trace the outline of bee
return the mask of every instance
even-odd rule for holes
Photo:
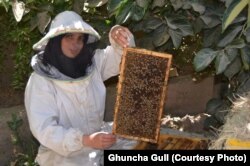
[[[141,52],[136,49],[131,49],[126,51],[125,61],[123,58],[123,66],[121,69],[121,73],[119,81],[120,87],[120,92],[117,98],[119,98],[119,102],[116,103],[116,108],[117,108],[115,117],[116,129],[116,133],[127,136],[132,136],[142,138],[155,139],[156,132],[159,127],[159,122],[160,110],[162,109],[160,105],[162,99],[164,87],[166,85],[165,81],[169,71],[169,67],[171,59],[170,57],[157,56],[150,54],[148,54],[144,51]]]

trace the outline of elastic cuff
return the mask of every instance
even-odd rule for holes
[[[64,145],[63,147],[65,151],[67,151],[71,152],[80,150],[83,146],[82,140],[83,134],[80,130],[68,129],[70,130],[65,136]]]

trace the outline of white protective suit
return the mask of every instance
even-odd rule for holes
[[[119,66],[121,59],[122,50],[111,38],[109,34],[111,45],[102,50],[96,50],[93,60],[92,66],[88,68],[86,76],[78,79],[72,79],[62,74],[55,68],[51,67],[49,71],[44,72],[45,68],[40,59],[41,53],[32,58],[32,66],[34,70],[29,79],[25,92],[25,104],[31,131],[35,137],[40,143],[39,151],[36,160],[42,166],[78,166],[99,165],[103,151],[82,145],[82,136],[91,134],[102,130],[103,120],[105,106],[106,90],[103,81],[119,73]],[[51,25],[50,33],[54,26],[54,29],[59,26],[60,30],[55,30],[37,43],[32,48],[42,50],[48,39],[60,34],[70,32],[85,32],[98,38],[97,32],[90,26],[81,20],[77,25],[77,29],[72,28],[71,26],[74,19],[79,22],[79,18],[77,14],[73,12],[67,11],[55,18]],[[117,144],[112,147],[115,149],[127,149],[132,147],[136,142],[118,139]],[[133,36],[129,36],[130,42],[130,46],[134,46],[134,41]]]

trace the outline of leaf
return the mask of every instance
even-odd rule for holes
[[[238,15],[246,6],[249,2],[249,0],[233,0],[233,1],[230,5],[226,10],[224,16],[223,14],[222,25],[222,31],[226,31],[225,30],[232,22]]]
[[[218,55],[217,55],[215,63],[216,73],[217,75],[222,73],[230,63],[228,59],[226,54],[225,54],[224,50],[220,51],[219,51]]]
[[[217,46],[220,47],[224,47],[228,44],[231,43],[241,30],[242,28],[242,26],[233,26],[224,33],[223,34],[220,41],[218,42]]]
[[[206,112],[205,110],[206,113],[211,115],[215,114],[215,113],[217,110],[222,104],[223,103],[221,99],[215,98],[213,98],[209,100],[206,105]]]
[[[181,8],[184,4],[182,0],[170,0],[172,4],[172,6],[173,6],[175,11]]]
[[[109,1],[107,0],[87,0],[86,2],[85,0],[84,6],[91,7],[89,8],[94,8],[99,7],[104,5]]]
[[[225,124],[226,119],[227,111],[220,111],[222,110],[215,112],[214,118],[222,125]]]
[[[195,34],[201,32],[202,28],[203,30],[204,25],[203,21],[199,18],[198,18],[193,21],[192,22],[192,27]]]
[[[145,10],[143,8],[136,5],[133,5],[131,9],[132,15],[132,19],[135,21],[140,21],[143,17],[145,13]]]
[[[6,11],[7,12],[8,12],[10,4],[9,6],[9,0],[0,0],[0,4],[2,4]]]
[[[241,57],[244,69],[247,70],[249,70],[250,68],[249,64],[250,66],[250,46],[246,45],[248,46],[243,47],[245,48],[240,49]]]
[[[247,24],[247,28],[250,28],[250,0],[248,3],[248,15]]]
[[[216,121],[218,120],[214,118],[216,117],[212,116],[211,117],[207,117],[204,121],[204,129],[208,130],[211,129],[217,128],[221,125],[220,122]]]
[[[237,76],[237,80],[239,81],[239,85],[237,89],[237,94],[242,94],[250,91],[250,79],[249,72],[240,72]]]
[[[151,7],[151,9],[154,9],[156,7],[162,7],[166,4],[166,0],[153,0]]]
[[[209,16],[215,16],[219,17],[220,22],[222,18],[225,11],[225,10],[224,6],[223,8],[221,4],[216,1],[214,1],[211,3],[207,3],[205,2],[206,0],[204,2],[204,3],[206,7],[206,9],[204,15]]]
[[[204,22],[207,26],[208,28],[212,28],[220,24],[221,22],[221,21],[218,16],[212,15],[214,16],[202,15],[204,16],[200,16],[200,17]]]
[[[175,18],[171,16],[167,16],[169,17],[165,17],[166,20],[169,27],[170,28],[174,30],[176,30],[178,28],[175,24],[174,22]]]
[[[191,1],[189,0],[170,0],[173,7],[175,11],[179,10],[180,9],[185,9],[183,10],[191,9],[192,8],[191,3]],[[166,5],[166,6],[169,5],[169,1]]]
[[[183,36],[194,35],[194,34],[191,24],[187,21],[186,20],[182,22],[183,24],[179,26],[179,28],[182,32]]]
[[[144,9],[148,9],[147,8],[150,2],[150,0],[136,0],[137,5]]]
[[[83,12],[84,2],[81,0],[74,0],[73,3],[73,10],[79,14],[81,14],[82,10]]]
[[[224,74],[230,81],[231,79],[235,74],[239,73],[240,69],[241,71],[242,62],[241,64],[241,60],[238,56],[237,58],[235,58],[233,62],[229,65],[228,66],[224,72]]]
[[[45,33],[44,32],[46,28],[50,22],[51,20],[51,16],[49,15],[47,11],[43,12],[37,14],[38,22],[38,28],[41,33]]]
[[[184,1],[183,4],[182,9],[187,10],[192,8],[192,7],[189,1],[187,0],[182,0]]]
[[[17,131],[18,128],[23,124],[23,120],[16,115],[17,114],[12,113],[12,117],[11,121],[7,121],[8,127],[13,131]]]
[[[246,36],[247,43],[248,42],[250,42],[250,28],[247,28],[245,36]]]
[[[108,13],[113,13],[115,11],[120,7],[123,2],[123,0],[110,0],[108,1],[107,10],[110,12]]]
[[[159,47],[156,48],[158,49],[154,49],[160,52],[166,52],[166,50],[172,50],[174,46],[173,45],[172,41],[170,40],[169,39],[166,43]]]
[[[230,62],[232,62],[238,54],[238,49],[231,48],[227,48],[226,47],[225,52],[227,55]]]
[[[111,27],[111,25],[109,25],[108,20],[105,20],[104,22],[104,20],[100,18],[95,18],[97,19],[91,19],[91,20],[90,24],[94,27],[95,27],[96,30],[101,33],[102,38],[107,34],[108,34],[109,31]]]
[[[221,32],[221,26],[217,26],[214,28],[212,28],[205,30],[204,31],[203,43],[205,48],[208,47],[209,47],[216,43],[219,39]]]
[[[209,48],[205,48],[201,50],[195,55],[193,63],[194,65],[195,71],[199,72],[200,71],[204,70],[214,59],[217,55],[217,52]]]
[[[131,27],[131,30],[134,32],[142,31],[148,33],[153,30],[151,29],[149,29],[145,28],[146,20],[142,20],[144,21],[141,21],[135,24]]]
[[[191,5],[194,10],[195,11],[201,13],[199,14],[203,14],[205,11],[205,7],[202,3],[198,2],[195,2],[191,3]]]
[[[153,36],[153,44],[157,47],[161,46],[162,45],[168,41],[170,37],[168,33],[168,29],[166,25],[162,24],[164,25],[162,25],[154,31],[152,38]]]
[[[120,8],[119,7],[119,11],[116,15],[116,20],[117,24],[122,24],[126,22],[131,18],[133,13],[131,9],[132,9],[133,5],[133,2],[128,1],[128,2],[122,4]]]
[[[25,11],[25,5],[22,1],[18,2],[19,1],[13,1],[12,6],[12,10],[14,15],[17,22],[20,22],[22,18]]]
[[[230,4],[231,4],[233,0],[222,0],[220,1],[225,2],[225,6],[228,8]]]
[[[171,15],[164,18],[168,21],[167,22],[168,26],[172,29],[174,30],[179,29],[180,29],[183,35],[183,36],[192,35],[193,35],[193,31],[192,27],[190,23],[187,19],[188,18],[181,17],[183,16],[175,15]]]
[[[241,48],[245,47],[245,41],[243,39],[239,38],[234,40],[230,43],[231,44],[226,47],[227,48]]]
[[[144,21],[146,21],[144,25],[144,28],[148,30],[154,30],[163,24],[163,21],[161,19],[154,17],[153,18],[149,18]]]
[[[238,19],[236,19],[230,24],[234,24],[239,23],[245,21],[247,20],[245,19],[247,19],[245,15],[241,14],[243,15],[240,15],[236,18]]]
[[[244,87],[246,83],[247,84],[250,85],[250,77],[249,72],[246,72],[242,71],[237,75],[237,79],[238,81],[240,86],[239,87],[241,90],[242,88],[242,84],[243,86]],[[242,89],[244,89],[243,92],[246,92],[249,90],[245,91],[245,88]],[[239,88],[237,91],[238,93]],[[249,87],[250,87],[249,85],[248,87]],[[250,89],[248,88],[246,88],[248,89]]]
[[[175,30],[169,29],[169,35],[170,35],[175,48],[179,48],[180,44],[181,45],[182,38],[182,36],[183,38],[182,33],[179,29]]]
[[[219,51],[217,56],[216,59],[215,63],[216,73],[218,75],[225,71],[225,70],[227,67],[234,59],[237,55],[237,51],[234,50],[236,49],[230,49],[226,50],[223,50]]]

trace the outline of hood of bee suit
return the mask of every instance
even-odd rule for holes
[[[47,34],[39,41],[33,45],[33,49],[37,51],[39,51],[44,50],[47,43],[48,43],[49,39],[62,34],[69,33],[74,33],[74,32],[78,33],[82,33],[89,34],[89,38],[88,39],[87,44],[92,43],[100,39],[100,36],[97,31],[94,30],[89,24],[82,20],[81,16],[76,13],[72,11],[65,11],[61,13],[60,13],[52,20],[50,28]]]

